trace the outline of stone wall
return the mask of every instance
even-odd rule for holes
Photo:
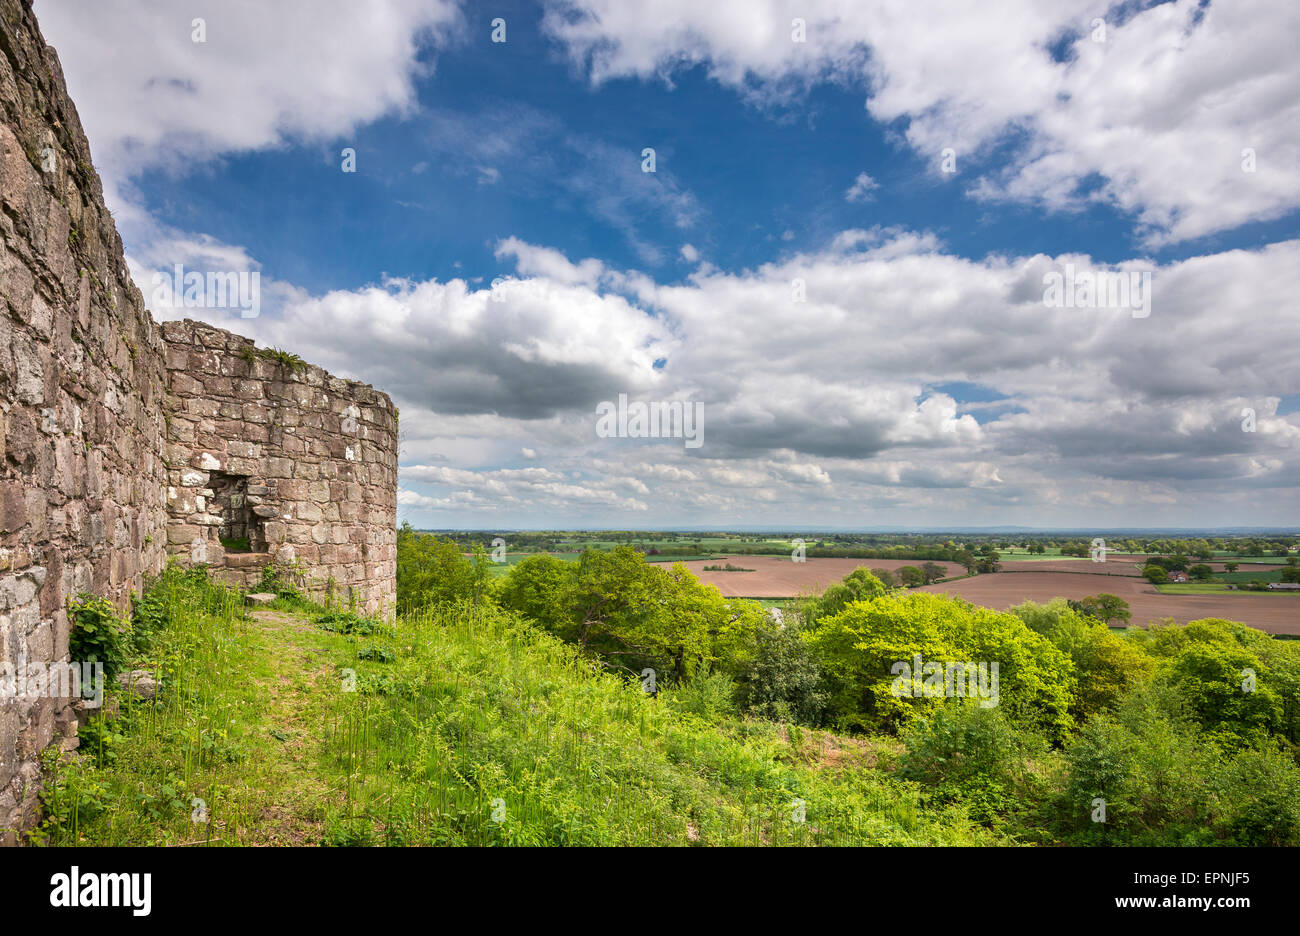
[[[395,593],[396,415],[389,397],[367,386],[259,355],[246,338],[193,322],[154,324],[132,279],[75,109],[68,97],[57,56],[41,37],[29,0],[0,0],[0,449],[0,665],[10,671],[69,659],[68,600],[83,591],[108,597],[124,611],[147,574],[160,572],[169,551],[187,562],[206,561],[240,585],[257,576],[266,561],[294,562],[317,590],[371,612],[388,612]],[[52,745],[76,748],[74,700],[0,692],[0,844],[10,844],[37,819],[41,752]],[[248,540],[247,552],[228,552],[221,544],[223,532]]]
[[[168,549],[185,561],[210,563],[235,585],[252,586],[267,562],[300,566],[309,590],[368,613],[387,613],[395,599],[397,442],[395,410],[389,397],[367,385],[331,376],[318,367],[268,356],[248,339],[208,325],[187,320],[162,324],[168,379]],[[246,540],[231,550],[222,540]]]
[[[143,573],[161,570],[166,543],[165,468],[162,455],[164,372],[161,337],[125,267],[121,242],[102,200],[102,191],[76,111],[67,97],[57,55],[44,44],[28,4],[0,0],[0,289],[4,303],[0,313],[0,661],[18,665],[68,659],[67,598],[83,591],[105,595],[124,607],[130,590],[141,588]],[[72,700],[24,696],[0,699],[0,842],[13,842],[15,830],[33,823],[40,776],[36,754],[53,742],[74,746]]]

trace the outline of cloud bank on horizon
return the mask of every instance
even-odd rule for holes
[[[94,5],[39,0],[36,12],[64,67],[140,287],[156,316],[204,318],[389,391],[402,411],[401,516],[420,527],[877,526],[1213,526],[1287,523],[1300,507],[1300,368],[1294,367],[1300,288],[1300,9],[1288,2],[984,4],[962,15],[929,2],[543,2],[486,12],[448,2],[213,4],[202,25],[160,3]],[[261,272],[261,315],[150,303],[153,274],[174,267]],[[618,398],[704,406],[697,448],[674,438],[610,438],[598,431],[596,408]],[[1106,286],[1048,303],[1044,283],[1080,272],[1146,294],[1150,307],[1104,301]]]

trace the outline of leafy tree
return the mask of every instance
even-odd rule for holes
[[[576,630],[565,633],[560,621],[566,621],[571,610],[567,602],[567,592],[573,577],[573,564],[547,554],[537,554],[525,558],[513,566],[502,584],[500,599],[503,606],[517,611],[568,639],[576,638]]]
[[[1182,626],[1156,625],[1143,633],[1133,634],[1136,643],[1145,646],[1159,662],[1156,679],[1176,689],[1184,700],[1188,713],[1212,736],[1231,746],[1264,743],[1275,733],[1294,741],[1296,709],[1284,696],[1294,692],[1300,680],[1295,651],[1265,633],[1238,623],[1219,619],[1201,619]]]
[[[923,584],[925,579],[924,574],[919,568],[910,565],[901,567],[898,571],[899,578],[906,587],[914,587]]]
[[[853,601],[866,600],[884,594],[886,590],[884,583],[865,568],[857,568],[838,583],[829,587],[815,604],[814,620],[837,613]]]
[[[633,672],[650,665],[682,682],[699,663],[722,663],[734,669],[753,655],[753,633],[766,617],[757,602],[728,602],[715,587],[702,584],[680,562],[667,571],[646,559],[625,543],[607,552],[588,550],[574,564],[546,556],[529,557],[513,567],[499,594],[503,605],[521,612],[585,651]]]
[[[794,722],[812,727],[820,725],[824,716],[828,695],[820,666],[802,632],[803,628],[796,617],[787,614],[787,624],[782,626],[770,620],[755,630],[756,653],[743,678],[742,693],[746,709],[755,716],[783,722]]]
[[[1000,559],[1000,554],[994,550],[989,550],[989,552],[978,561],[977,570],[983,574],[998,572]]]
[[[897,587],[899,583],[893,571],[883,568],[872,568],[871,573],[887,588]]]
[[[1262,667],[1257,657],[1242,647],[1217,643],[1191,644],[1168,661],[1161,671],[1161,676],[1181,688],[1188,699],[1190,709],[1204,728],[1212,732],[1221,732],[1236,741],[1261,742],[1273,728],[1280,727],[1281,703],[1269,686],[1258,686],[1252,691],[1242,690],[1247,671]]]
[[[412,614],[430,605],[454,601],[458,599],[481,600],[488,595],[486,553],[480,554],[474,562],[466,558],[457,544],[449,539],[413,531],[407,522],[397,533],[397,609],[399,614]]]
[[[1014,724],[1038,727],[1054,739],[1062,738],[1074,725],[1069,713],[1074,687],[1073,666],[1067,657],[1015,616],[977,607],[950,596],[917,593],[884,595],[867,602],[854,603],[839,614],[822,620],[807,636],[830,682],[832,715],[843,728],[900,729],[945,703],[944,697],[914,694],[899,665],[913,666],[919,653],[923,665],[936,663],[944,673],[937,678],[942,684],[949,664],[998,664],[997,704]],[[970,677],[963,683],[954,670],[946,688],[970,692]]]
[[[1066,600],[1058,598],[1043,605],[1030,601],[1009,609],[1037,633],[1041,634],[1069,656],[1075,667],[1079,686],[1071,712],[1081,722],[1116,704],[1132,689],[1148,680],[1156,670],[1156,660],[1141,647],[1074,610]]]
[[[1157,565],[1148,565],[1143,570],[1142,574],[1150,582],[1157,585],[1162,584],[1168,581],[1168,574],[1165,569]]]
[[[1213,573],[1212,568],[1208,565],[1202,563],[1191,566],[1187,574],[1192,578],[1200,580],[1205,580],[1210,578]]]
[[[1126,624],[1131,620],[1131,612],[1128,603],[1123,599],[1115,595],[1107,593],[1101,593],[1082,599],[1078,603],[1080,611],[1095,618],[1105,624],[1118,620]]]
[[[651,573],[660,572],[668,584],[661,598],[662,615],[649,632],[641,632],[642,646],[658,651],[659,646],[672,650],[674,676],[680,681],[699,664],[723,667],[730,673],[741,671],[752,661],[755,651],[755,631],[770,620],[768,613],[757,601],[724,598],[716,586],[702,584],[682,563],[676,563],[666,573],[641,560]]]
[[[925,584],[931,584],[947,576],[947,571],[945,567],[933,562],[926,562],[920,568],[923,578]]]

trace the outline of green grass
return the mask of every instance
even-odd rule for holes
[[[662,563],[689,562],[706,560],[711,561],[723,560],[734,555],[730,553],[706,554],[695,555],[664,553],[656,555],[646,555],[646,561],[652,563]]]
[[[995,844],[1001,841],[954,808],[925,808],[920,788],[870,764],[896,754],[896,742],[865,742],[758,721],[707,723],[602,672],[566,644],[505,613],[461,607],[438,610],[388,625],[283,599],[249,617],[235,594],[172,571],[152,593],[166,612],[143,663],[158,674],[163,687],[156,702],[124,701],[121,716],[83,732],[85,757],[74,765],[47,765],[47,822],[36,838],[54,844],[134,845],[393,844],[458,845],[523,844],[661,845],[862,844]],[[796,799],[805,801],[806,822],[792,821]]]
[[[402,622],[397,636],[386,643],[397,659],[385,667],[358,665],[360,682],[376,689],[341,699],[325,748],[349,780],[347,808],[333,819],[365,842],[388,839],[397,821],[403,841],[415,844],[748,844],[910,843],[988,839],[959,819],[922,815],[916,790],[881,773],[817,769],[803,764],[799,753],[771,724],[735,722],[719,729],[680,714],[623,681],[598,673],[570,647],[507,615],[491,612],[478,617],[464,607]],[[808,823],[794,823],[788,818],[795,798],[806,800]],[[503,822],[492,820],[494,803]]]
[[[1187,583],[1161,584],[1156,586],[1158,591],[1165,594],[1215,594],[1238,595],[1257,595],[1300,594],[1294,591],[1254,591],[1243,589],[1229,589],[1222,583],[1191,582]]]
[[[1282,565],[1286,563],[1288,557],[1280,556],[1238,556],[1231,552],[1223,551],[1215,551],[1213,561],[1216,562],[1233,561],[1245,563],[1257,563]],[[1295,555],[1294,551],[1288,555]]]
[[[1235,583],[1254,581],[1281,582],[1281,570],[1276,570],[1262,572],[1215,573],[1215,578],[1226,582]]]

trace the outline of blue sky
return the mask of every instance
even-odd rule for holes
[[[961,196],[962,180],[935,176],[927,154],[900,148],[897,128],[864,118],[864,82],[815,86],[790,104],[747,105],[695,64],[664,81],[615,80],[593,88],[541,31],[541,7],[531,2],[465,8],[463,36],[428,61],[433,73],[415,80],[419,113],[376,120],[350,136],[225,156],[219,166],[140,180],[141,203],[151,214],[247,247],[268,274],[315,291],[356,288],[388,275],[412,278],[493,277],[501,272],[492,247],[504,235],[554,247],[569,256],[598,256],[615,267],[651,269],[662,282],[678,281],[692,269],[677,253],[689,241],[725,270],[752,268],[784,253],[820,248],[844,229],[882,225],[934,231],[954,254],[977,259],[989,253],[1085,253],[1105,263],[1143,254],[1160,262],[1281,239],[1296,230],[1297,214],[1143,252],[1130,213],[1102,204],[1061,216],[1019,205],[988,205]],[[869,201],[849,202],[844,197],[862,171],[878,183]],[[357,149],[360,171],[341,175],[339,150],[346,144]],[[644,146],[657,151],[657,174],[636,180]],[[690,196],[688,216],[680,219],[670,205],[673,191]],[[492,18],[506,18],[507,42],[492,43]],[[972,171],[998,163],[997,151],[972,161]],[[623,202],[605,212],[595,203],[603,196]]]
[[[446,527],[746,525],[1220,525],[1283,522],[1298,505],[1295,344],[1300,186],[1299,71],[1283,37],[1296,34],[1297,14],[1286,2],[1029,5],[938,16],[924,4],[809,2],[619,4],[608,0],[480,5],[382,0],[366,18],[346,4],[211,3],[198,43],[190,17],[153,2],[88,11],[64,0],[40,0],[36,13],[62,60],[136,276],[148,299],[150,273],[173,266],[261,271],[263,315],[153,307],[156,316],[202,317],[389,390],[403,411],[402,516],[421,526]],[[623,392],[637,399],[704,402],[706,445],[598,437],[594,406]],[[1042,276],[1069,263],[1081,269],[1153,274],[1152,315],[1044,307]],[[1240,431],[1242,408],[1257,410],[1259,430]],[[343,148],[356,150],[356,173],[340,171]],[[491,42],[494,17],[506,21],[506,43]],[[642,172],[643,148],[655,148],[656,172]],[[794,17],[803,18],[807,41],[792,41]]]

